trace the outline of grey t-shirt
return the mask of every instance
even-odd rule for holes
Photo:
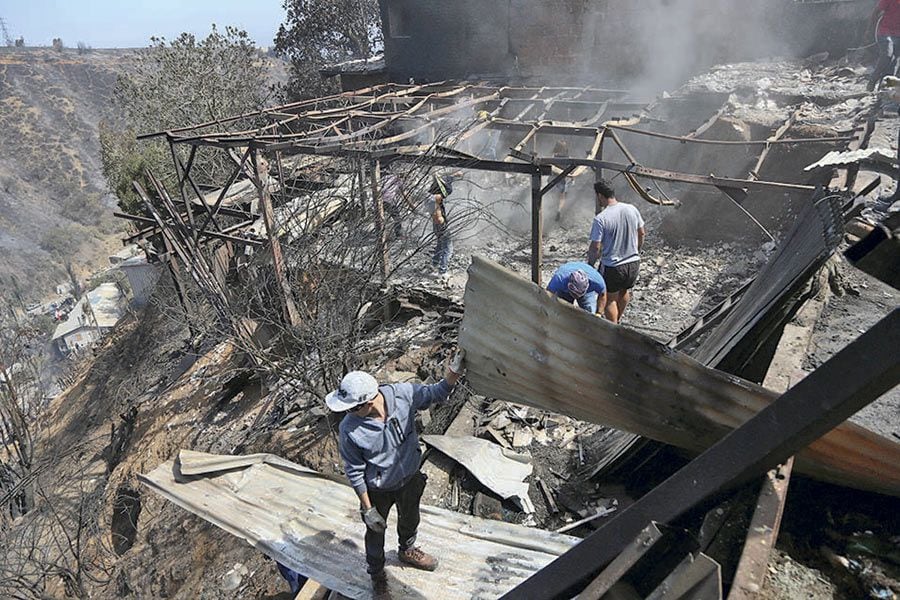
[[[601,265],[613,267],[639,260],[638,247],[638,229],[644,227],[644,222],[637,208],[629,204],[619,202],[605,209],[593,218],[590,241],[602,243],[602,252]]]

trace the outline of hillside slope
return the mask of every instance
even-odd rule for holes
[[[0,50],[0,191],[0,251],[5,259],[0,262],[0,275],[14,274],[30,295],[40,294],[64,280],[63,266],[68,259],[82,266],[96,266],[117,244],[115,235],[123,226],[110,215],[115,200],[107,193],[100,166],[98,123],[111,112],[111,97],[118,73],[127,67],[130,51],[116,50],[93,51],[81,54],[74,50],[26,49],[4,49]]]

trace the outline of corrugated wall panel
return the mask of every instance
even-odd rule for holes
[[[615,326],[573,306],[561,302],[541,288],[494,263],[474,257],[465,294],[466,309],[459,344],[467,350],[468,379],[477,393],[560,413],[587,421],[608,425],[699,453],[773,401],[778,395],[752,383],[706,367],[696,361],[626,327]],[[900,445],[851,423],[845,423],[797,455],[797,470],[819,479],[900,496]]]

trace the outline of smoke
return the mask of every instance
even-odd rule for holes
[[[508,11],[510,48],[518,71],[513,75],[576,85],[618,86],[646,96],[652,96],[683,83],[692,76],[720,63],[752,60],[768,57],[803,57],[822,50],[840,51],[857,42],[871,7],[865,2],[815,3],[779,0],[609,0],[598,2],[566,1],[562,2],[512,2]]]
[[[628,18],[632,36],[628,50],[638,59],[638,72],[625,75],[629,87],[638,94],[655,94],[662,90],[676,87],[694,75],[717,63],[747,60],[786,53],[790,49],[767,23],[767,16],[774,7],[768,2],[737,2],[722,0],[655,0],[654,6],[631,12]]]

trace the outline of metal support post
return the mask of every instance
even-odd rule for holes
[[[275,275],[282,293],[286,320],[292,327],[300,324],[300,318],[293,299],[293,294],[287,279],[282,249],[278,236],[273,207],[268,189],[268,174],[267,167],[260,162],[257,151],[253,149],[251,156],[255,174],[255,182],[259,196],[261,210],[271,248]]]
[[[541,286],[542,250],[543,227],[542,204],[542,177],[540,173],[534,173],[532,176],[531,194],[532,200],[532,238],[531,259],[532,281]]]

